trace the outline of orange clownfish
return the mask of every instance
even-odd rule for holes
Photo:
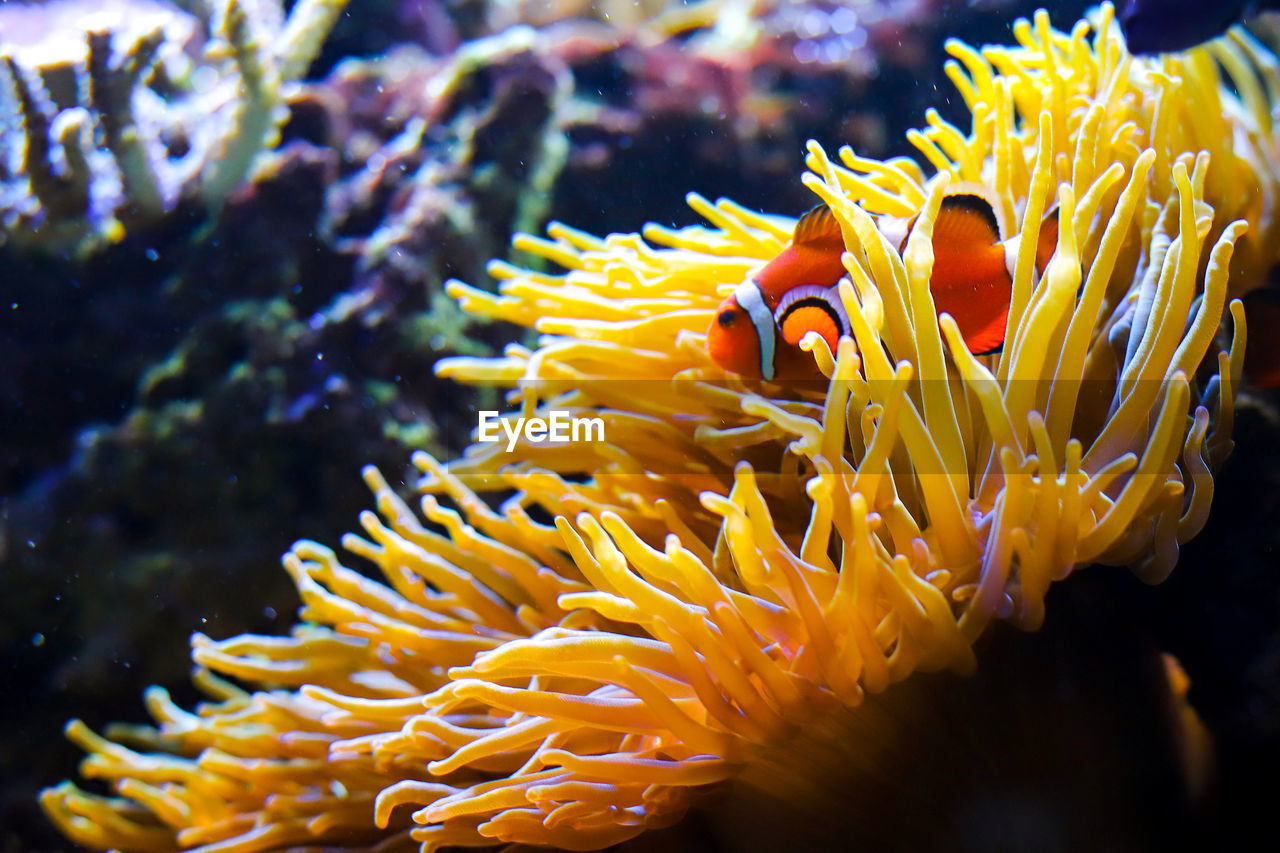
[[[807,332],[818,332],[834,352],[841,336],[851,334],[847,312],[835,286],[846,272],[840,258],[845,248],[838,223],[826,205],[818,205],[799,219],[790,245],[732,292],[719,306],[708,331],[708,353],[720,367],[748,378],[769,380],[813,375],[815,368],[812,357],[798,346]],[[970,351],[976,354],[998,353],[1004,342],[1018,238],[1005,236],[1005,229],[985,188],[962,184],[948,191],[942,201],[933,232],[934,266],[929,286],[938,312],[952,315]],[[1042,273],[1057,244],[1057,208],[1046,217],[1039,235],[1035,268]],[[902,251],[914,220],[882,216],[876,222],[882,233]]]

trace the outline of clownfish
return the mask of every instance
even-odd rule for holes
[[[812,376],[816,369],[812,357],[798,346],[808,332],[817,332],[834,352],[841,336],[851,334],[851,325],[836,285],[846,272],[840,258],[845,248],[838,222],[826,205],[818,205],[799,219],[789,246],[733,290],[717,309],[708,331],[708,352],[717,365],[744,377],[768,380]],[[1005,237],[1005,229],[985,188],[962,184],[948,191],[942,201],[933,232],[934,265],[929,286],[938,312],[953,316],[969,350],[977,355],[999,352],[1004,342],[1019,237]],[[1057,245],[1057,208],[1046,216],[1039,235],[1036,262],[1037,273],[1042,273]],[[915,219],[879,216],[876,223],[881,232],[902,252]]]

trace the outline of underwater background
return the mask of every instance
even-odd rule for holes
[[[233,92],[201,70],[207,44],[238,26],[219,2],[56,0],[0,3],[0,348],[0,764],[0,851],[73,850],[39,812],[37,792],[75,774],[81,754],[61,733],[73,716],[95,728],[143,718],[142,690],[160,683],[190,707],[188,635],[286,634],[298,597],[278,558],[299,537],[331,543],[369,503],[360,467],[374,463],[397,485],[415,448],[447,458],[465,446],[486,393],[436,376],[431,366],[444,355],[492,355],[523,332],[500,323],[472,324],[442,291],[448,278],[492,288],[487,260],[512,257],[511,236],[556,220],[599,233],[692,223],[686,192],[798,216],[815,201],[798,179],[808,138],[880,159],[911,152],[905,137],[931,107],[958,124],[967,113],[942,71],[943,41],[1008,42],[1010,22],[1043,4],[922,0],[716,3],[712,14],[662,0],[349,0],[326,37],[258,93]],[[919,765],[978,790],[966,822],[938,821],[955,849],[1158,849],[1193,843],[1227,850],[1265,828],[1280,780],[1280,598],[1277,562],[1280,422],[1274,392],[1245,392],[1238,404],[1235,453],[1218,476],[1212,517],[1165,584],[1149,589],[1124,573],[1081,573],[1050,593],[1049,623],[1033,636],[999,625],[984,642],[977,676],[940,685],[947,716],[968,715],[977,747],[927,743],[905,753],[895,781],[927,816],[940,787]],[[1137,710],[1159,705],[1133,674],[1158,650],[1175,655],[1191,681],[1187,701],[1212,735],[1213,762],[1194,804],[1166,780],[1182,771]],[[805,849],[803,818],[784,814],[766,822],[741,805],[732,831],[694,819],[651,849]],[[103,136],[84,163],[43,168],[25,140],[33,115],[46,116],[53,134]],[[844,837],[895,846],[882,805],[834,800]],[[1074,838],[1010,781],[1040,774],[1068,816],[1093,815],[1099,823]],[[262,31],[288,40],[291,4],[261,0],[236,7]],[[158,94],[134,100],[129,118],[163,165],[133,168],[145,156],[116,118],[142,78]],[[81,105],[63,88],[71,65],[96,62],[95,104]],[[1072,730],[1094,750],[1028,756],[1022,746]],[[1090,790],[1103,778],[1134,794],[1121,808],[1101,808]],[[1068,28],[1088,3],[1050,4],[1054,25]],[[929,832],[901,849],[942,849]],[[984,768],[954,769],[976,753],[992,756]],[[115,51],[91,39],[110,31]]]

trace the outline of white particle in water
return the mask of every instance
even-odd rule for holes
[[[793,49],[793,53],[798,61],[805,64],[811,63],[817,61],[819,49],[818,44],[814,41],[808,39],[797,42]]]
[[[830,28],[830,20],[828,15],[821,10],[813,9],[805,13],[797,24],[796,33],[802,38],[815,38],[826,34]]]
[[[852,31],[858,25],[858,16],[856,11],[847,7],[842,7],[835,10],[830,17],[830,24],[832,31],[839,35],[843,35]]]

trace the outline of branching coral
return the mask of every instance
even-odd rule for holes
[[[109,7],[77,0],[54,0],[40,5],[12,4],[0,9],[0,50],[6,71],[0,89],[0,243],[11,241],[52,251],[88,251],[103,240],[118,240],[128,227],[153,221],[183,201],[215,206],[245,177],[259,152],[273,144],[288,86],[303,76],[345,5],[345,0],[301,0],[286,19],[277,4],[240,0],[190,4],[193,11],[159,0],[131,0]]]
[[[453,286],[466,311],[535,327],[543,336],[535,350],[511,345],[501,360],[454,359],[440,369],[464,381],[505,385],[522,415],[554,409],[604,418],[607,443],[482,445],[449,466],[420,453],[423,524],[373,470],[366,471],[379,507],[343,545],[381,570],[385,583],[366,579],[317,543],[299,542],[284,560],[303,597],[302,624],[290,638],[195,639],[198,682],[216,701],[188,714],[155,689],[147,699],[159,729],[120,729],[104,740],[73,722],[68,733],[89,752],[84,775],[112,782],[123,799],[102,799],[65,784],[43,794],[47,813],[80,844],[138,850],[261,851],[308,843],[437,847],[522,842],[592,850],[678,820],[698,793],[732,776],[805,721],[848,710],[916,671],[971,670],[974,641],[995,618],[1037,628],[1049,584],[1092,562],[1133,566],[1145,580],[1161,580],[1207,517],[1214,469],[1227,454],[1245,327],[1235,302],[1230,347],[1218,344],[1228,294],[1255,285],[1268,241],[1244,245],[1242,234],[1270,234],[1270,119],[1222,90],[1209,52],[1165,59],[1163,69],[1127,56],[1105,9],[1095,32],[1053,32],[1043,17],[1014,29],[1024,46],[978,53],[958,44],[953,74],[976,116],[969,137],[935,119],[915,140],[940,173],[930,181],[912,161],[871,162],[844,150],[836,163],[812,143],[805,182],[834,212],[846,240],[844,298],[855,332],[832,353],[819,338],[810,347],[825,377],[816,387],[748,383],[720,374],[706,355],[703,332],[724,292],[785,245],[794,221],[690,197],[710,226],[596,238],[561,225],[516,244],[568,271],[544,274],[495,262],[501,295]],[[937,318],[929,291],[933,221],[952,177],[995,186],[1021,234],[1006,347],[998,357],[972,357],[950,317]],[[1211,101],[1237,144],[1204,152],[1170,114]],[[1214,47],[1249,106],[1242,73],[1275,77],[1258,47]],[[1044,210],[1056,203],[1061,224],[1055,256],[1038,280],[1031,262]],[[873,212],[920,214],[901,254],[875,227]],[[273,688],[246,693],[212,673]]]

